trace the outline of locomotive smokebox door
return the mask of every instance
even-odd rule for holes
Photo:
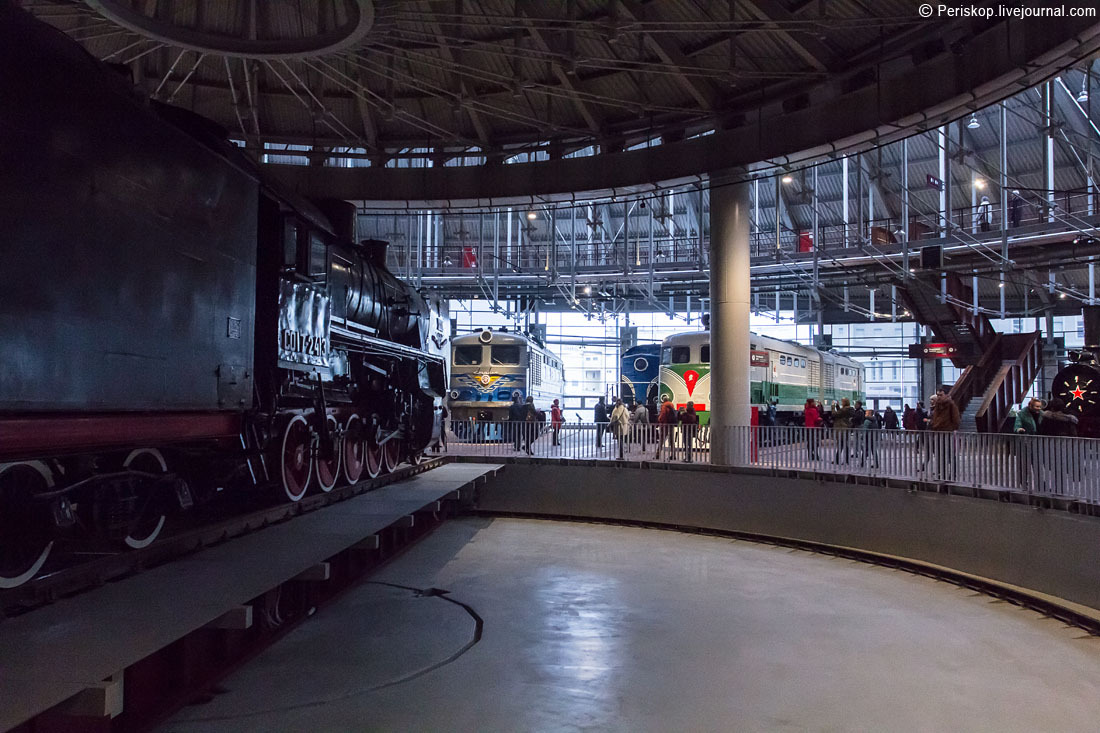
[[[317,371],[324,377],[331,377],[330,338],[331,300],[327,287],[303,282],[290,282],[285,280],[281,282],[279,298],[278,367],[313,372]]]

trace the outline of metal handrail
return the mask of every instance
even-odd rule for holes
[[[986,489],[1012,491],[1100,503],[1100,439],[995,433],[806,428],[796,427],[724,427],[712,440],[723,440],[732,465],[935,482]]]
[[[1039,331],[1028,334],[1016,334],[1006,335],[1002,340],[1001,367],[987,388],[981,404],[975,415],[977,424],[982,432],[997,432],[1007,415],[1007,409],[1022,398],[1036,376],[1041,359],[1041,343]],[[1005,344],[1022,342],[1023,346],[1015,358],[1006,363],[1004,357]]]
[[[821,475],[854,476],[932,482],[986,489],[1010,491],[1100,503],[1100,439],[995,433],[815,428],[777,426],[725,427],[642,424],[629,425],[621,437],[607,423],[563,422],[555,436],[551,422],[524,423],[451,421],[447,451],[463,455],[488,456],[526,456],[528,445],[533,457],[575,460],[693,461],[709,463],[711,447],[720,441],[731,466],[812,472]],[[657,442],[663,445],[658,459]]]

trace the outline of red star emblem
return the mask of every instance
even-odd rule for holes
[[[1084,390],[1079,386],[1070,392],[1073,396],[1073,399],[1082,399],[1084,394]]]

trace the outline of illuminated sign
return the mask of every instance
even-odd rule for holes
[[[959,349],[956,345],[948,343],[926,343],[922,344],[910,344],[908,347],[908,358],[927,359],[934,359],[953,358],[960,355]]]

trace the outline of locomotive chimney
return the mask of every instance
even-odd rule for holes
[[[319,199],[315,203],[329,221],[334,232],[339,239],[346,242],[356,242],[357,207],[353,203],[339,199]]]
[[[1100,306],[1084,306],[1082,309],[1082,314],[1084,330],[1084,342],[1085,348],[1091,351],[1095,351],[1100,350]]]
[[[368,261],[372,264],[381,267],[385,267],[388,248],[388,242],[384,240],[369,239],[360,241],[360,246]]]

